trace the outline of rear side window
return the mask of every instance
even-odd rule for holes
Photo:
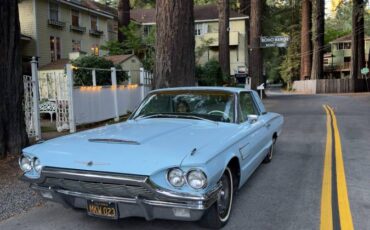
[[[245,93],[240,93],[240,122],[243,122],[247,120],[247,116],[250,115],[258,115],[259,113],[256,106],[254,102],[251,94],[247,92],[243,92]]]

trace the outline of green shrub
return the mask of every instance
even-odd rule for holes
[[[121,66],[117,65],[115,66],[112,61],[107,60],[102,57],[94,56],[84,56],[72,61],[72,65],[78,67],[90,68],[105,69],[111,69],[111,67],[115,67],[118,70],[122,70]],[[77,68],[74,72],[74,84],[77,86],[88,86],[92,85],[92,70],[87,69]],[[96,81],[97,85],[112,85],[111,78],[111,71],[96,70]],[[128,79],[127,72],[117,71],[117,83],[122,85],[124,81]]]
[[[224,76],[223,76],[219,62],[213,59],[206,63],[202,66],[197,65],[196,70],[196,77],[200,86],[221,86],[225,83]]]

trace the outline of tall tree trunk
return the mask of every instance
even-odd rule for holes
[[[358,17],[358,30],[355,31],[358,31],[358,71],[357,75],[358,77],[362,76],[361,73],[361,69],[365,67],[366,63],[365,52],[365,38],[364,19],[364,14],[365,4],[366,4],[364,0],[360,1],[358,12],[359,10]]]
[[[325,1],[323,0],[312,0],[313,4],[313,55],[312,62],[311,79],[319,79],[323,77],[324,73],[323,65],[324,45],[324,32],[325,27],[324,26],[325,20],[324,15],[325,17]]]
[[[28,143],[28,140],[25,128],[24,113],[22,104],[23,96],[23,85],[20,46],[20,27],[18,11],[18,1],[10,0],[2,0],[0,3],[0,18],[2,23],[0,25],[0,48],[1,52],[0,59],[0,132],[0,156],[4,157],[7,154],[17,154],[21,153],[21,149]]]
[[[260,38],[262,30],[261,24],[262,12],[262,8],[263,4],[262,0],[251,0],[251,4],[250,27],[250,49],[249,70],[249,74],[252,79],[252,88],[255,89],[259,85],[263,83],[263,74],[262,51],[260,47]]]
[[[195,85],[195,52],[194,19],[193,1],[185,0],[167,1],[169,0],[156,0],[156,52],[155,75],[155,88],[171,87],[176,86],[190,86]]]
[[[354,90],[355,83],[358,78],[358,70],[359,72],[358,65],[358,53],[359,49],[358,48],[359,38],[358,34],[359,26],[358,22],[359,18],[359,5],[361,1],[362,0],[354,0],[353,2],[352,15],[352,28],[351,49],[352,55],[351,60],[351,74],[350,74],[352,81],[353,92]]]
[[[249,63],[250,57],[250,51],[248,47],[250,47],[250,29],[249,20],[245,20],[245,26],[247,34],[245,44],[247,48],[246,51],[246,63]],[[251,8],[251,0],[239,0],[240,5],[239,12],[245,15],[250,16]]]
[[[118,41],[122,43],[123,42],[126,40],[126,36],[124,34],[121,30],[123,27],[127,27],[129,25],[130,21],[130,1],[128,0],[119,0],[118,7],[118,25],[119,29],[118,32]]]
[[[228,77],[229,79],[230,73],[230,59],[229,38],[229,0],[218,0],[219,22],[219,59],[220,64],[223,75]]]
[[[301,80],[305,80],[306,78],[310,78],[312,66],[312,54],[311,33],[311,17],[312,9],[311,0],[302,0],[301,5],[302,9],[301,26],[301,57],[300,74],[300,78]]]

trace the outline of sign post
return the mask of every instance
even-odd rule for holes
[[[265,89],[264,84],[266,83],[263,83],[257,87],[257,90],[261,91],[260,92],[260,98],[263,99],[263,90]]]

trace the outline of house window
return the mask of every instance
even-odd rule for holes
[[[99,56],[99,46],[96,44],[91,47],[92,55]]]
[[[72,40],[72,50],[73,52],[77,52],[81,51],[81,41],[79,40]]]
[[[328,65],[329,63],[329,62],[328,58],[325,58],[324,61],[324,65]]]
[[[52,20],[58,21],[59,19],[59,6],[58,4],[53,2],[49,2],[49,19]]]
[[[91,20],[91,30],[97,31],[98,29],[98,20],[97,16],[90,16]]]
[[[60,59],[61,57],[61,51],[60,38],[58,37],[50,36],[50,52],[51,62],[53,62]]]
[[[346,49],[351,49],[351,43],[344,43],[343,48]]]
[[[337,50],[350,49],[351,49],[351,43],[349,42],[345,43],[338,43],[337,46]]]
[[[208,33],[208,25],[205,23],[198,23],[196,24],[195,25],[195,35],[198,36],[202,35],[206,33]]]
[[[79,24],[79,11],[73,10],[72,11],[72,24],[73,26],[77,26],[78,28]]]
[[[344,62],[346,63],[350,63],[351,61],[351,57],[344,57]]]
[[[143,28],[144,36],[148,36],[150,33],[152,29],[152,26],[146,25],[145,24]]]

